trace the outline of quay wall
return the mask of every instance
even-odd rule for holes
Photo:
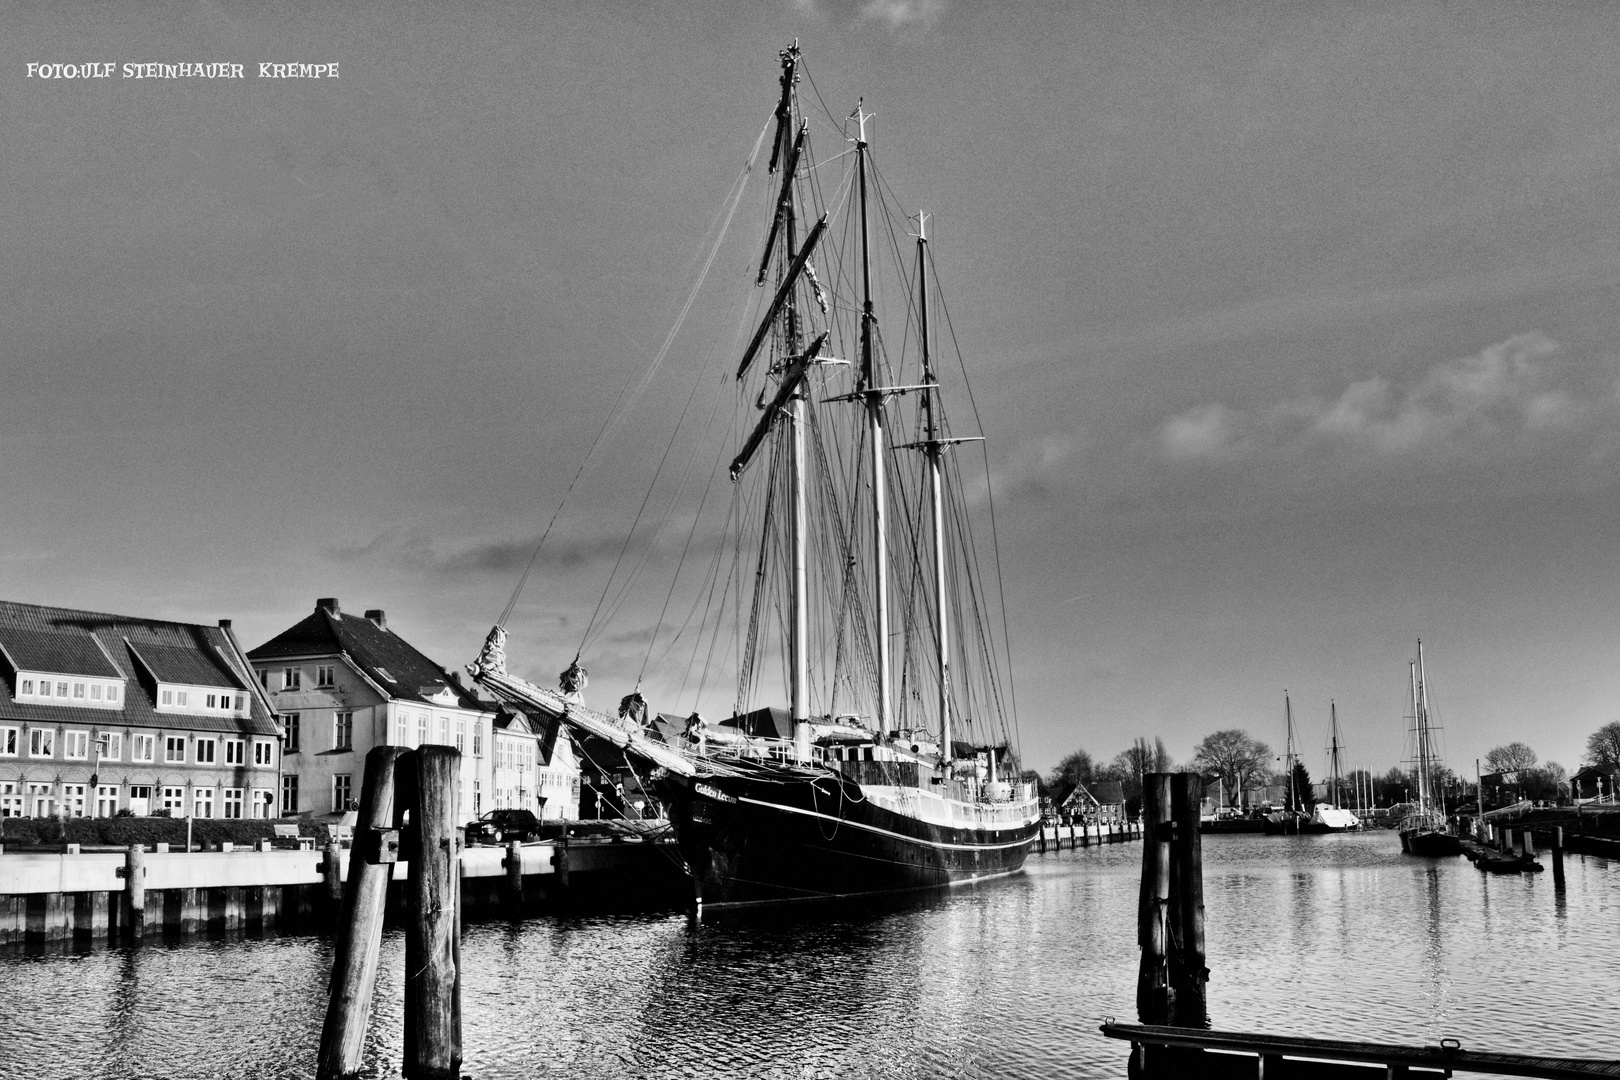
[[[143,887],[131,894],[129,876],[134,858],[129,852],[0,853],[0,947],[60,942],[95,943],[131,942],[150,936],[184,936],[239,931],[321,932],[335,925],[353,851],[329,847],[324,850],[262,850],[207,852],[140,851],[135,869]],[[521,844],[515,875],[505,847],[467,847],[460,857],[463,907],[470,914],[514,915],[584,900],[678,906],[692,893],[673,843],[570,840]],[[392,917],[402,911],[407,862],[394,863],[388,903]]]
[[[1035,852],[1041,854],[1091,846],[1140,840],[1142,835],[1142,826],[1139,821],[1096,825],[1043,823],[1040,827],[1035,846]]]

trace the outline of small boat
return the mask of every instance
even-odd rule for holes
[[[741,291],[757,298],[757,331],[724,371],[737,416],[727,456],[732,508],[698,505],[693,514],[731,555],[711,563],[695,611],[715,663],[736,663],[718,675],[692,665],[692,684],[735,682],[732,718],[710,727],[694,710],[684,738],[654,738],[638,689],[622,701],[618,718],[587,707],[578,659],[552,691],[507,671],[505,628],[497,623],[470,672],[493,694],[614,744],[647,766],[691,873],[700,910],[887,893],[955,885],[1019,872],[1038,832],[1037,790],[1011,753],[1010,660],[991,614],[1000,587],[973,558],[989,541],[964,483],[953,450],[983,438],[954,435],[947,423],[942,372],[928,321],[934,298],[925,218],[918,214],[914,253],[908,260],[892,234],[879,246],[869,240],[868,197],[882,198],[882,186],[869,182],[868,114],[861,105],[842,123],[851,148],[818,162],[800,100],[801,57],[797,44],[784,51],[766,173],[774,176],[758,214],[763,255],[751,260]],[[874,305],[873,266],[883,251],[895,257],[894,323],[884,328]],[[783,714],[784,730],[738,732],[740,723],[763,707]],[[842,159],[843,182],[827,179]],[[719,632],[720,611],[736,631]],[[884,220],[906,220],[884,205]]]
[[[1433,744],[1427,687],[1423,664],[1422,644],[1419,639],[1416,661],[1409,664],[1413,710],[1414,760],[1417,798],[1399,824],[1398,829],[1403,852],[1418,856],[1444,857],[1462,854],[1460,839],[1448,820],[1439,799],[1435,776],[1439,763]]]

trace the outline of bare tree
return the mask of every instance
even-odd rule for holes
[[[1233,804],[1237,802],[1237,793],[1241,791],[1244,781],[1264,771],[1272,756],[1271,749],[1241,729],[1226,729],[1210,734],[1195,747],[1192,765],[1201,773],[1218,775],[1227,790],[1233,793]]]
[[[1486,755],[1486,761],[1493,772],[1515,772],[1534,768],[1538,759],[1536,752],[1523,742],[1515,742],[1491,749]]]
[[[1604,725],[1587,738],[1586,753],[1589,763],[1610,774],[1620,770],[1620,721],[1616,721]]]

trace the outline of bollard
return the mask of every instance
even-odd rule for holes
[[[367,755],[349,877],[338,931],[329,990],[330,995],[317,1062],[317,1080],[344,1080],[359,1073],[377,971],[386,894],[398,852],[398,832],[394,831],[395,775],[401,760],[408,752],[398,747],[374,747]]]
[[[145,928],[146,871],[143,845],[131,844],[126,851],[125,865],[120,874],[126,879],[124,899],[123,923],[125,939],[129,941],[139,941],[144,934]]]
[[[1527,860],[1534,860],[1537,850],[1533,831],[1527,828],[1522,831],[1521,850],[1521,857]]]
[[[521,841],[513,840],[508,842],[506,856],[503,862],[506,872],[509,900],[517,909],[521,910],[524,898],[523,884],[522,845]]]
[[[460,838],[456,826],[459,792],[460,753],[449,746],[421,746],[414,755],[415,786],[411,834],[408,844],[406,963],[403,1075],[414,1080],[458,1080],[461,1062],[460,953]]]

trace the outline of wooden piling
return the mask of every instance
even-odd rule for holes
[[[142,844],[132,844],[127,848],[123,873],[126,880],[121,921],[126,941],[139,941],[145,932],[146,884],[145,850]]]
[[[337,842],[328,842],[324,848],[322,867],[324,888],[322,894],[330,910],[336,910],[341,906],[343,898],[343,880],[340,848]]]
[[[408,857],[405,1008],[405,1050],[402,1073],[411,1080],[457,1080],[461,1063],[459,838],[456,827],[459,792],[460,753],[452,747],[431,745],[419,748],[414,755],[416,799],[412,811],[413,825],[407,847]]]
[[[398,834],[392,830],[395,817],[395,771],[404,749],[386,746],[374,748],[367,755],[348,883],[343,896],[343,916],[339,925],[329,990],[330,994],[317,1063],[317,1080],[345,1080],[359,1072],[377,972],[385,899],[398,849]]]
[[[524,898],[522,858],[522,843],[518,840],[510,840],[507,846],[507,853],[503,863],[506,873],[508,900],[515,910],[521,913]]]
[[[1562,888],[1565,883],[1563,859],[1563,830],[1561,826],[1556,826],[1551,829],[1550,845],[1550,857],[1552,865],[1555,888]]]
[[[1171,795],[1169,774],[1151,773],[1143,776],[1144,844],[1138,920],[1141,954],[1137,993],[1137,1011],[1141,1024],[1168,1025],[1172,1012],[1172,991],[1169,985],[1167,963],[1170,872]]]
[[[1184,1027],[1207,1027],[1205,929],[1205,909],[1202,889],[1200,816],[1201,780],[1195,773],[1178,773],[1171,777],[1171,817],[1174,826],[1171,857],[1171,903],[1172,947],[1169,959],[1169,980],[1172,993],[1172,1025]]]

